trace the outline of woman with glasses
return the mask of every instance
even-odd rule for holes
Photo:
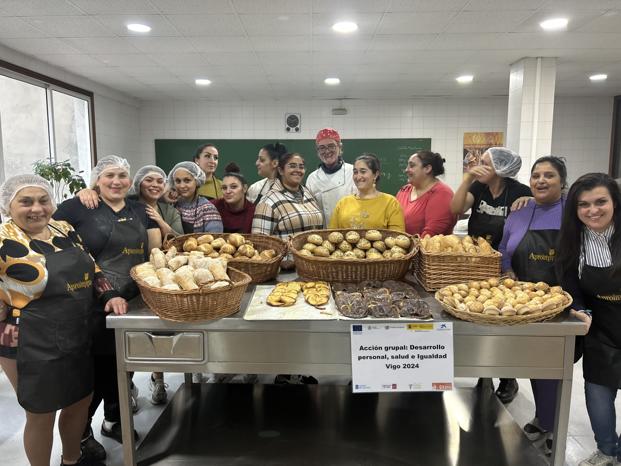
[[[343,160],[342,155],[343,147],[339,133],[331,128],[324,128],[317,133],[316,140],[317,154],[321,162],[320,166],[308,176],[306,183],[307,188],[315,197],[322,210],[325,223],[329,223],[331,214],[341,198],[357,192],[353,180],[353,166]]]
[[[259,203],[262,198],[272,188],[273,184],[277,177],[278,169],[278,162],[280,157],[288,152],[285,146],[277,142],[277,143],[264,145],[260,150],[255,164],[257,168],[258,174],[262,179],[252,184],[247,190],[246,197],[249,201],[255,205]]]
[[[302,155],[298,153],[288,153],[280,158],[277,177],[272,188],[262,199],[256,207],[254,219],[252,225],[252,233],[260,233],[279,237],[286,240],[292,235],[304,231],[323,228],[323,216],[315,197],[302,184],[305,172],[305,164]],[[289,256],[281,264],[281,268],[291,268],[293,264]]]
[[[330,218],[329,229],[346,229],[350,228],[373,229],[378,228],[405,231],[404,217],[400,204],[394,196],[382,192],[377,189],[381,171],[380,162],[374,154],[366,153],[356,158],[353,171],[353,180],[359,193],[343,197],[337,204]]]

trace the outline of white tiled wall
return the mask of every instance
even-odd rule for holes
[[[312,101],[286,102],[144,102],[140,111],[140,131],[139,158],[131,160],[135,166],[154,162],[154,138],[225,139],[270,139],[313,138],[320,127],[331,126],[339,130],[346,148],[347,139],[364,138],[431,138],[433,150],[441,153],[446,159],[446,182],[456,188],[461,178],[461,165],[463,133],[473,131],[506,131],[507,115],[507,97],[482,99],[438,99],[403,101]],[[555,104],[552,152],[567,156],[571,180],[587,170],[607,171],[612,109],[612,98],[559,98]],[[296,135],[284,131],[284,115],[288,112],[301,113],[302,131]],[[350,112],[345,116],[332,116],[332,107],[346,107]],[[247,154],[254,159],[257,154]],[[221,154],[225,161],[227,154]]]

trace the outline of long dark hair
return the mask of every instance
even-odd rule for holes
[[[562,280],[566,275],[577,269],[580,255],[582,250],[584,225],[577,216],[578,198],[583,192],[592,190],[598,187],[603,187],[607,189],[612,199],[614,207],[613,222],[615,230],[610,242],[610,248],[615,270],[621,266],[620,262],[616,260],[621,252],[621,192],[615,180],[605,173],[590,173],[582,176],[575,181],[570,188],[567,197],[559,235],[558,254],[556,262],[557,276]]]
[[[260,150],[265,150],[270,160],[274,160],[279,161],[280,157],[287,153],[287,148],[282,143],[276,142],[277,143],[264,145]]]
[[[432,176],[436,176],[443,175],[445,172],[444,166],[445,160],[439,153],[435,153],[427,150],[423,150],[413,154],[420,159],[422,167],[431,166],[432,170]]]

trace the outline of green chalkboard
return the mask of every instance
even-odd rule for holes
[[[202,140],[198,139],[155,139],[155,146],[156,164],[167,172],[178,162],[192,159],[197,147],[207,142],[211,142],[218,148],[220,156],[218,169],[216,174],[220,179],[227,163],[234,161],[239,165],[244,175],[251,184],[259,179],[255,165],[256,160],[259,149],[264,145],[276,142],[275,140],[225,139]],[[394,195],[401,186],[407,182],[404,172],[409,156],[416,151],[431,148],[431,138],[406,139],[352,139],[343,141],[343,156],[346,161],[351,162],[364,152],[372,152],[381,159],[382,175],[380,183],[380,190]],[[307,175],[315,169],[319,163],[316,152],[314,140],[291,139],[278,141],[286,146],[290,152],[299,152],[304,156],[307,167]]]

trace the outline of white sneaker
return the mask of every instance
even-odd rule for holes
[[[613,466],[618,463],[615,457],[606,455],[598,449],[588,458],[580,462],[578,466]]]
[[[168,387],[161,378],[153,379],[151,376],[150,381],[151,399],[151,403],[155,405],[162,404],[166,403],[167,399],[167,394],[166,390]]]
[[[139,410],[138,403],[138,397],[139,391],[138,387],[134,384],[132,383],[130,390],[131,397],[132,409],[133,413],[135,413]]]

